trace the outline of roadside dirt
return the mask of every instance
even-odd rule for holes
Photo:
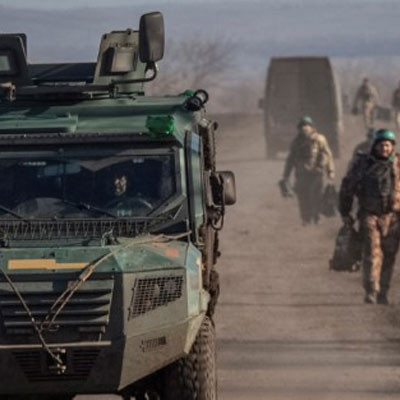
[[[325,219],[317,226],[303,228],[300,224],[296,201],[281,199],[277,185],[283,170],[283,160],[269,161],[264,159],[265,147],[260,116],[252,116],[230,124],[225,120],[218,134],[219,169],[232,169],[236,174],[238,198],[237,204],[228,210],[225,228],[221,235],[222,255],[219,265],[222,285],[216,320],[218,340],[219,380],[220,400],[331,400],[398,399],[400,395],[400,320],[399,271],[396,271],[390,295],[391,306],[364,306],[360,273],[337,273],[328,270],[328,261],[332,253],[335,234],[340,224],[339,218]],[[355,144],[365,138],[361,123],[349,116],[345,121],[344,156],[338,161],[338,185],[347,165],[349,155]]]

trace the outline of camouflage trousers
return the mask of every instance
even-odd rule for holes
[[[364,124],[366,128],[371,128],[374,126],[375,112],[376,104],[372,101],[365,101],[363,104],[362,108]]]
[[[303,172],[302,174],[297,176],[296,179],[295,190],[298,200],[300,214],[303,224],[317,223],[319,219],[323,192],[324,183],[323,174],[319,172]]]
[[[391,213],[378,216],[371,214],[367,214],[361,217],[360,222],[363,244],[362,251],[363,273],[363,286],[367,293],[375,292],[383,295],[387,294],[389,288],[396,256],[399,247],[400,237],[400,222],[398,213]]]

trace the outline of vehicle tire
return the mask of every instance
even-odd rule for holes
[[[215,342],[215,332],[213,324],[210,318],[205,317],[189,354],[166,368],[163,377],[163,393],[162,400],[217,400],[217,386],[216,365]]]
[[[209,288],[210,300],[208,305],[207,314],[211,319],[213,315],[214,315],[220,292],[220,285],[219,276],[218,272],[214,269],[212,269],[210,273],[210,283]]]

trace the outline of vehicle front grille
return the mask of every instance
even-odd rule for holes
[[[56,319],[51,329],[55,331],[62,327],[70,327],[75,328],[82,332],[103,332],[108,323],[113,289],[113,280],[89,280],[80,287],[69,300]],[[68,281],[56,283],[60,287],[56,289],[53,286],[54,282],[14,282],[35,319],[39,323],[45,319],[56,300],[68,285]],[[26,311],[15,293],[6,282],[0,282],[0,307],[3,327],[6,333],[16,335],[33,333],[32,325]]]
[[[0,221],[0,230],[2,233],[2,239],[5,243],[10,240],[45,240],[60,239],[83,238],[101,238],[106,233],[112,231],[116,237],[135,237],[144,232],[152,232],[153,228],[158,226],[162,223],[168,221],[168,217],[137,217],[139,218],[119,219],[90,219],[50,220],[39,220],[27,221],[11,220],[13,221],[3,220]]]
[[[93,367],[100,352],[100,349],[75,349],[66,351],[66,368],[65,373],[59,374],[56,373],[49,368],[49,362],[48,355],[44,352],[39,350],[31,351],[16,351],[12,353],[27,379],[32,382],[47,381],[83,380],[87,379]]]
[[[160,307],[175,301],[182,297],[183,291],[183,285],[184,281],[183,276],[164,276],[160,277],[155,277],[141,278],[136,280],[133,290],[133,295],[129,315],[130,318],[134,318]]]

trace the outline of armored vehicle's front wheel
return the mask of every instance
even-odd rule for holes
[[[214,327],[210,318],[205,317],[191,350],[187,356],[177,361],[166,369],[164,375],[164,383],[162,400],[217,400],[217,394],[216,358],[215,349],[215,332]]]

